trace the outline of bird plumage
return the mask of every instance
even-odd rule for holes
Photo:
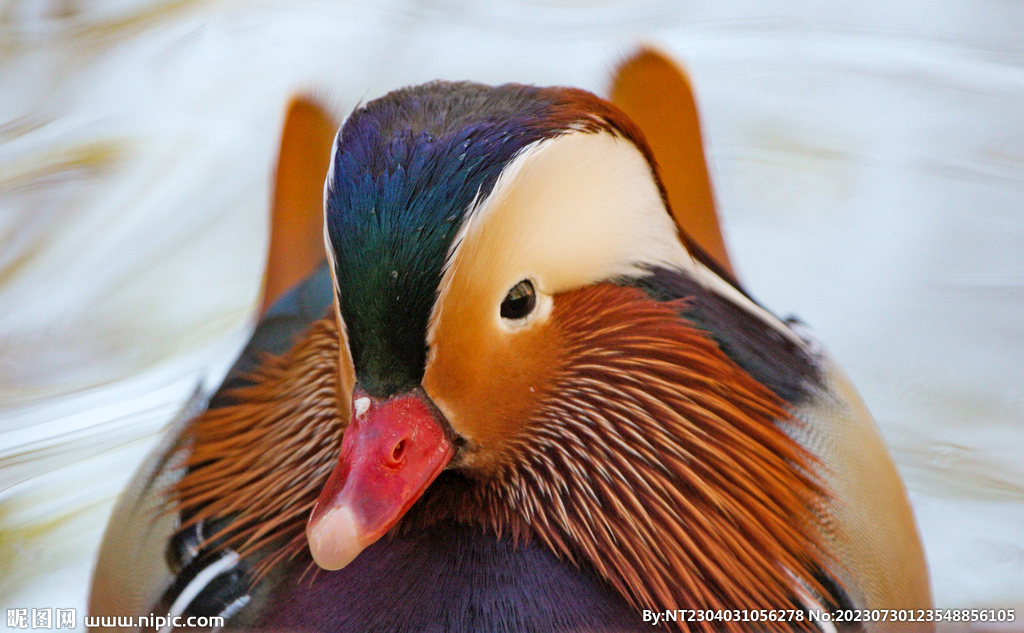
[[[436,568],[454,575],[442,586],[488,616],[474,624],[448,622],[448,631],[525,620],[540,627],[551,597],[491,604],[496,596],[466,587],[479,567],[485,580],[532,559],[538,586],[583,587],[627,628],[629,610],[803,608],[814,604],[891,608],[927,606],[929,597],[920,550],[901,486],[869,417],[817,344],[752,301],[714,259],[679,232],[652,152],[639,128],[613,105],[580,90],[438,82],[394,92],[353,112],[337,136],[325,190],[325,230],[330,264],[270,309],[249,354],[210,403],[165,451],[171,506],[180,519],[168,551],[176,581],[163,592],[161,605],[194,613],[235,615],[247,626],[284,626],[282,596],[315,595],[324,628],[358,630],[370,595],[418,592],[415,579],[361,578],[394,554],[393,564],[414,565],[417,546]],[[311,589],[298,589],[314,558],[323,566],[339,530],[318,531],[344,505],[333,486],[349,492],[357,472],[342,444],[371,424],[391,428],[384,409],[408,398],[425,406],[424,425],[441,428],[447,452],[422,486],[385,508],[387,538],[357,539],[363,553],[342,570],[310,574]],[[285,331],[310,328],[276,358],[258,355],[276,316],[301,314]],[[525,281],[533,294],[527,309],[510,317],[499,306]],[[589,630],[603,625],[597,611],[575,629],[548,612],[550,630]],[[449,538],[483,554],[468,561],[444,547]],[[680,629],[743,628],[729,622],[680,624]],[[837,438],[856,440],[871,456],[853,456]],[[301,309],[299,298],[308,295],[321,312]],[[215,563],[220,573],[212,580],[201,573]],[[792,623],[769,623],[765,628],[782,631]],[[888,530],[901,551],[884,542]]]

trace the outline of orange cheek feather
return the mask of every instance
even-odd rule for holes
[[[529,417],[550,393],[554,375],[561,362],[560,338],[550,320],[513,331],[502,330],[494,317],[483,310],[470,307],[461,310],[458,304],[448,306],[437,323],[431,355],[422,383],[426,392],[445,414],[453,429],[469,442],[460,467],[483,474],[496,466],[508,445],[524,427]]]

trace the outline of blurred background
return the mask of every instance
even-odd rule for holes
[[[735,0],[594,0],[387,0],[375,3],[301,0],[0,0],[0,615],[9,607],[78,607],[80,627],[91,566],[113,500],[162,429],[199,384],[216,385],[252,328],[266,250],[271,177],[286,100],[296,92],[319,94],[342,117],[358,104],[397,87],[438,78],[576,85],[603,94],[613,64],[642,44],[659,46],[687,67],[694,82],[726,240],[741,279],[758,300],[780,315],[796,314],[818,332],[853,378],[881,427],[910,492],[931,570],[935,602],[942,607],[1015,607],[1024,615],[1024,4],[1016,0],[810,2]]]

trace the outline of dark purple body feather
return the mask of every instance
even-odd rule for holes
[[[317,573],[314,580],[286,578],[265,605],[257,621],[258,628],[361,633],[372,631],[432,633],[622,631],[655,630],[610,587],[590,572],[558,559],[539,543],[513,545],[510,538],[499,539],[473,526],[444,521],[425,530],[385,538],[365,550],[355,561],[341,571]],[[302,572],[297,566],[292,575]]]

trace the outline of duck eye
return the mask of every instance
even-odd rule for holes
[[[501,318],[516,320],[522,319],[531,313],[536,303],[536,294],[533,284],[528,280],[522,280],[514,286],[508,293],[501,304],[500,309]]]

